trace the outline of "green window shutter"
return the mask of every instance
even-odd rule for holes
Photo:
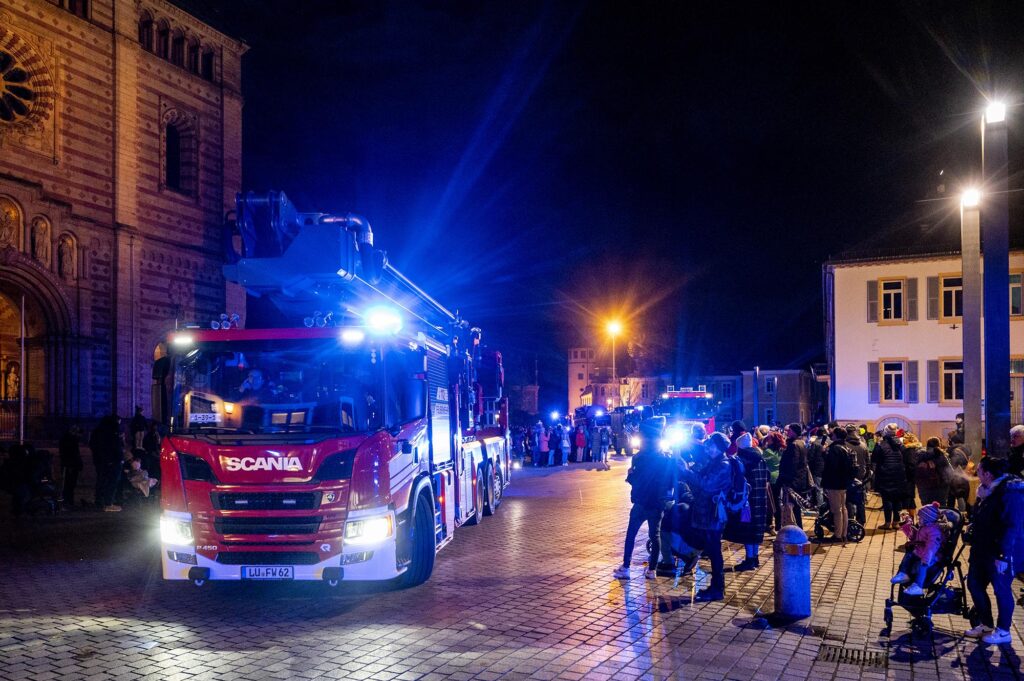
[[[871,404],[878,404],[880,400],[879,369],[879,362],[868,362],[868,402]]]
[[[927,293],[927,310],[926,318],[929,320],[937,320],[939,317],[939,277],[928,277],[926,281]]]
[[[909,278],[907,281],[907,291],[906,300],[907,310],[906,319],[909,321],[918,321],[918,282],[917,278]]]
[[[878,320],[878,282],[873,280],[867,282],[867,323],[876,323]]]
[[[919,403],[918,372],[918,361],[908,361],[906,364],[906,371],[907,391],[906,395],[908,403]]]
[[[929,360],[927,363],[927,401],[930,403],[939,403],[939,362],[936,360]]]

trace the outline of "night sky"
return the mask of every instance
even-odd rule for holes
[[[954,200],[931,201],[942,182],[952,194],[978,174],[978,123],[987,93],[1024,103],[1024,10],[1019,3],[789,3],[720,3],[354,2],[205,2],[199,14],[251,46],[244,60],[244,188],[283,189],[300,209],[364,214],[395,266],[485,330],[485,339],[504,350],[512,381],[539,359],[543,408],[565,407],[565,348],[595,337],[607,317],[620,316],[654,363],[683,375],[761,367],[801,367],[823,356],[821,262],[848,249],[898,248],[910,241],[930,243],[936,232],[906,230],[956,212]]]

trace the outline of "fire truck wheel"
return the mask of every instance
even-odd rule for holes
[[[487,498],[487,503],[483,512],[489,516],[495,515],[500,505],[502,496],[503,484],[500,467],[489,465],[487,476],[489,488]]]
[[[476,483],[474,489],[474,510],[473,515],[466,520],[466,525],[478,525],[482,520],[485,494],[483,485],[484,483],[484,474],[483,469],[477,470]]]
[[[426,581],[432,573],[435,556],[435,544],[433,518],[430,502],[425,495],[421,494],[417,498],[414,516],[409,540],[410,550],[410,563],[404,574],[399,578],[401,586],[410,587],[418,585]]]

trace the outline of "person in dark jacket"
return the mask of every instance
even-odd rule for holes
[[[970,551],[967,583],[980,623],[964,633],[967,637],[980,638],[987,644],[1002,644],[1011,642],[1010,625],[1015,602],[1011,586],[1016,573],[1024,569],[1024,539],[1021,535],[1021,518],[1015,516],[1022,511],[1009,501],[1019,501],[1020,497],[1012,500],[1007,492],[1012,486],[1018,495],[1024,494],[1020,487],[1023,483],[1018,477],[1009,475],[1007,460],[987,456],[978,465],[978,475],[981,485],[978,491],[979,500],[975,507],[970,528]],[[989,584],[993,588],[998,609],[998,619],[994,622],[991,603],[987,591]]]
[[[925,448],[918,451],[915,469],[915,482],[922,506],[937,502],[941,505],[948,501],[950,484],[953,475],[951,467],[945,451],[941,447],[941,441],[934,437],[928,440]]]
[[[807,464],[812,476],[814,483],[817,487],[821,487],[824,468],[824,459],[825,451],[830,444],[830,438],[828,434],[834,431],[822,428],[810,433],[806,442]]]
[[[924,445],[913,433],[905,432],[901,440],[903,448],[903,456],[905,468],[905,481],[903,507],[913,520],[917,509],[917,500],[916,465],[919,455],[924,449]]]
[[[97,507],[105,511],[121,511],[121,507],[114,504],[114,499],[120,483],[123,461],[123,442],[120,430],[120,418],[113,414],[103,417],[92,433],[89,442],[97,472],[97,482],[96,501]]]
[[[970,487],[970,480],[966,471],[970,458],[969,450],[964,443],[962,434],[954,431],[949,437],[948,442],[947,456],[950,466],[950,479],[948,503],[948,507],[963,513],[967,510]]]
[[[80,450],[80,432],[78,426],[72,426],[63,433],[58,444],[58,448],[62,472],[62,498],[64,506],[69,509],[73,509],[75,504],[75,491],[78,479],[83,467],[83,461]]]
[[[738,450],[737,439],[742,435],[748,433],[747,425],[742,420],[734,420],[730,427],[730,445],[726,453],[727,456],[734,456]]]
[[[1016,425],[1011,428],[1009,433],[1010,441],[1010,447],[1008,456],[1009,468],[1009,473],[1016,476],[1021,477],[1024,473],[1024,425]]]
[[[846,430],[836,427],[830,432],[831,442],[824,455],[824,465],[822,477],[822,487],[825,492],[833,518],[833,541],[845,543],[849,519],[846,501],[847,490],[853,482],[856,470],[854,455],[846,445]]]
[[[711,585],[696,594],[696,600],[703,601],[723,600],[724,596],[724,559],[722,553],[721,538],[727,519],[725,499],[732,482],[730,465],[724,454],[730,444],[725,435],[716,432],[710,435],[705,442],[705,450],[692,467],[681,472],[682,479],[689,485],[694,497],[691,513],[691,526],[703,532],[704,550],[711,562]]]
[[[661,452],[658,443],[664,431],[665,417],[654,417],[643,422],[640,427],[641,445],[639,453],[634,456],[626,480],[631,486],[631,499],[632,505],[625,540],[622,565],[614,571],[613,576],[618,579],[629,579],[629,570],[636,537],[641,525],[647,523],[650,547],[648,566],[644,572],[645,579],[656,579],[656,567],[660,553],[660,528],[664,513],[673,499],[676,483],[675,466],[673,461]]]
[[[862,526],[866,524],[865,492],[871,479],[870,455],[865,443],[860,436],[860,428],[851,424],[846,427],[846,444],[854,456],[855,470],[855,479],[847,491],[847,504],[850,516]]]
[[[871,459],[874,472],[873,488],[882,498],[884,522],[878,529],[897,529],[905,495],[906,477],[903,448],[897,437],[897,427],[893,424],[888,424],[883,432],[883,437],[877,441]]]
[[[781,458],[777,483],[780,489],[782,521],[783,525],[792,523],[802,528],[801,509],[791,498],[790,491],[800,494],[806,494],[811,488],[811,482],[808,478],[810,474],[808,467],[806,448],[801,436],[802,428],[798,423],[788,425],[786,432],[786,446]]]
[[[769,482],[769,471],[760,449],[753,445],[752,436],[747,432],[738,437],[735,443],[738,448],[736,456],[743,466],[744,476],[750,487],[748,498],[749,514],[739,513],[731,514],[723,535],[726,540],[745,545],[745,559],[734,567],[734,571],[745,571],[759,568],[759,548],[769,524],[768,490]]]

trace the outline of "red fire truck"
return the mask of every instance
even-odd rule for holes
[[[669,448],[673,448],[683,443],[689,436],[690,427],[696,423],[704,424],[707,434],[715,430],[715,415],[716,407],[711,393],[687,387],[680,390],[672,390],[662,394],[652,405],[654,413],[666,417],[665,445]]]
[[[168,337],[168,353],[154,365],[154,413],[162,417],[169,431],[162,448],[161,555],[164,580],[212,580],[320,580],[334,587],[343,580],[396,580],[406,585],[420,584],[431,576],[436,551],[451,541],[458,526],[475,524],[497,511],[511,472],[507,401],[502,395],[502,355],[483,346],[480,332],[441,305],[389,264],[384,252],[375,248],[369,223],[356,216],[297,212],[282,193],[238,195],[236,217],[227,227],[225,279],[242,284],[250,295],[249,315],[271,320],[267,328],[238,328],[232,320],[214,321],[209,329],[183,328]]]

